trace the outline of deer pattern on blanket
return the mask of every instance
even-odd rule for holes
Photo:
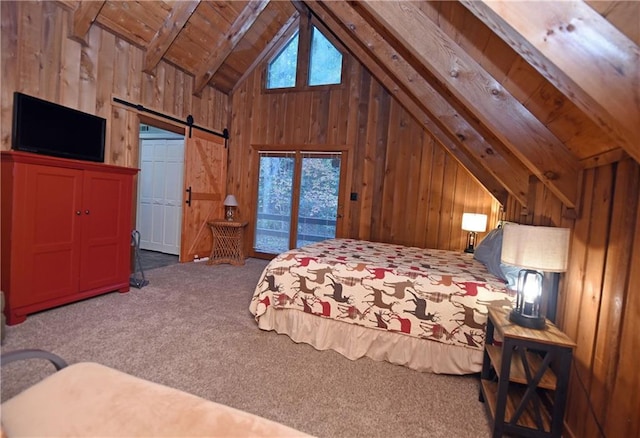
[[[293,309],[322,317],[334,319],[375,329],[391,331],[438,342],[476,349],[482,349],[487,318],[487,305],[512,307],[514,295],[501,280],[489,273],[484,266],[467,253],[419,248],[349,239],[330,239],[285,252],[272,260],[263,271],[250,304],[250,310],[257,320],[268,310]]]

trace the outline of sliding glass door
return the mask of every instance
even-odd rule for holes
[[[313,154],[307,153],[302,155],[300,178],[300,193],[298,198],[299,204],[297,214],[296,248],[311,243],[336,237],[336,222],[338,215],[338,202],[340,182],[341,154]]]
[[[292,213],[295,160],[295,154],[260,153],[257,215],[255,229],[254,250],[258,252],[275,254],[288,250],[289,246]]]
[[[334,152],[329,153],[292,151],[294,152],[260,152],[257,219],[255,228],[254,251],[258,253],[277,254],[292,248],[335,237],[340,202],[342,165],[342,154]]]

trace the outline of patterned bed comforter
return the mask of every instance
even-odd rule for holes
[[[410,336],[476,349],[482,348],[487,317],[487,305],[512,306],[512,298],[503,281],[488,273],[483,264],[473,259],[473,255],[460,252],[419,248],[349,239],[331,239],[282,253],[267,265],[257,285],[249,308],[257,320],[265,313],[268,307],[294,309],[316,315],[376,329],[397,332]]]

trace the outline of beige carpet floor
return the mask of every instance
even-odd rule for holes
[[[31,315],[24,323],[9,327],[2,352],[23,348],[40,348],[56,353],[71,363],[86,361],[97,362],[149,380],[181,389],[199,396],[254,413],[320,437],[414,437],[473,438],[490,436],[489,427],[483,404],[478,401],[478,376],[451,376],[417,372],[400,366],[364,359],[351,361],[332,351],[318,351],[305,344],[296,344],[284,335],[259,330],[248,308],[253,289],[266,262],[249,258],[243,268],[228,265],[208,266],[202,263],[178,264],[145,272],[150,285],[123,294],[112,293]],[[52,372],[53,368],[40,360],[3,365],[1,374],[2,400],[6,400]]]

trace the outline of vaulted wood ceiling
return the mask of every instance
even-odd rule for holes
[[[229,94],[288,36],[300,13],[314,14],[344,45],[428,130],[502,202],[509,192],[525,206],[529,176],[536,175],[569,209],[578,205],[580,169],[618,160],[628,154],[640,163],[640,1],[595,1],[521,2],[464,0],[460,2],[356,1],[209,1],[191,0],[169,1],[85,1],[59,0],[73,12],[69,36],[83,42],[91,25],[98,25],[145,50],[144,70],[152,74],[162,58],[195,77],[193,94],[198,94],[208,85]]]

